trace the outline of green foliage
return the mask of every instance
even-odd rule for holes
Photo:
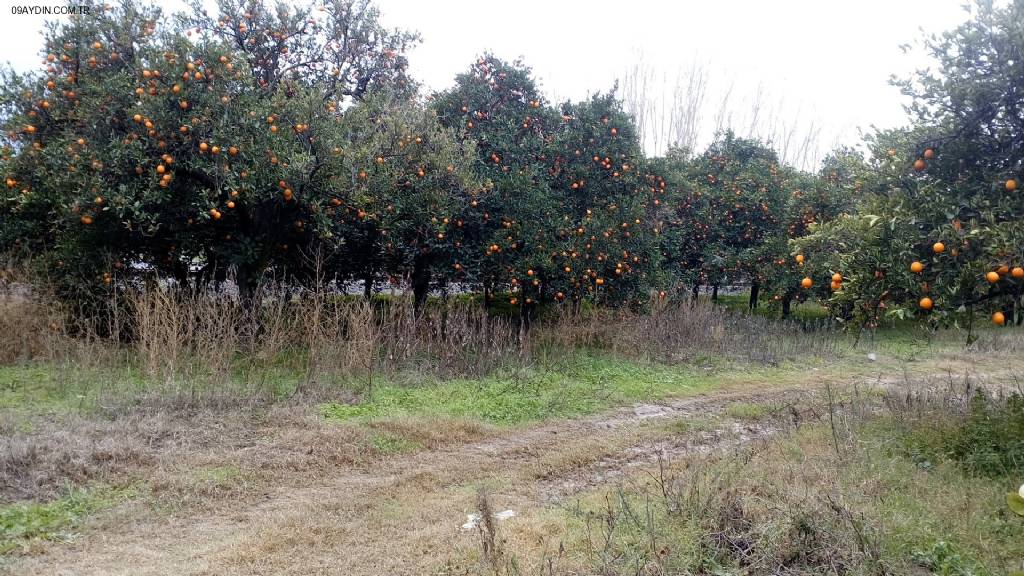
[[[876,324],[883,318],[922,318],[934,324],[972,323],[975,310],[1001,312],[1010,324],[1024,294],[1024,278],[1008,273],[1024,261],[1024,204],[1021,200],[1024,152],[1018,144],[1024,136],[1024,128],[1015,120],[1024,98],[1021,52],[1024,48],[1024,5],[1017,2],[998,7],[989,2],[977,2],[971,19],[951,32],[927,38],[924,45],[936,64],[896,83],[911,100],[912,127],[878,132],[866,140],[872,158],[853,170],[862,188],[856,213],[814,231],[796,245],[828,268],[841,271],[848,280],[831,301],[834,311],[861,324]],[[923,272],[913,274],[909,268],[914,261],[923,263]],[[925,296],[935,303],[930,311],[918,304]],[[941,253],[932,249],[937,241],[946,247]],[[999,274],[991,281],[985,279],[990,271]]]
[[[644,159],[635,126],[613,94],[599,94],[579,103],[564,103],[556,109],[545,104],[529,71],[521,62],[508,63],[487,54],[456,79],[456,87],[436,96],[434,106],[443,125],[462,130],[464,139],[474,142],[478,155],[476,174],[486,185],[468,204],[461,217],[475,242],[462,244],[465,249],[458,252],[464,280],[491,293],[505,289],[513,293],[516,304],[531,312],[542,302],[589,299],[612,305],[634,305],[647,300],[647,290],[656,281],[658,254],[654,238],[657,226],[652,224],[654,187],[649,186],[650,175],[644,175]]]
[[[1011,395],[1005,402],[994,403],[981,394],[977,394],[972,399],[966,420],[951,440],[949,455],[969,472],[995,478],[1000,477],[1024,477],[1024,399],[1018,394]]]
[[[932,574],[944,576],[977,576],[990,573],[974,560],[960,551],[956,545],[944,540],[937,540],[929,548],[915,551],[912,556],[917,563],[929,569]]]
[[[383,91],[395,95],[387,117],[435,138],[426,156],[440,164],[454,152],[443,136],[407,114],[409,85],[403,53],[416,39],[413,35],[383,30],[366,0],[335,0],[302,7],[272,9],[263,3],[221,0],[219,20],[213,20],[197,2],[190,13],[167,19],[156,7],[127,2],[115,7],[92,6],[91,16],[64,20],[48,29],[45,39],[46,64],[42,74],[4,73],[0,99],[5,138],[0,164],[9,189],[0,206],[5,221],[0,248],[35,254],[64,296],[94,298],[147,272],[187,282],[203,283],[222,279],[232,269],[245,290],[272,268],[281,276],[308,277],[315,265],[313,254],[337,252],[339,215],[327,212],[340,198],[359,200],[355,162],[367,159],[344,157],[352,133],[371,131],[377,121],[345,110]],[[409,178],[409,165],[388,183],[398,185]],[[360,137],[360,144],[373,145],[377,141]]]
[[[1024,401],[1017,393],[1002,401],[994,400],[980,391],[971,398],[967,411],[962,417],[933,418],[929,423],[917,423],[901,437],[902,451],[922,467],[930,468],[945,460],[953,461],[967,473],[992,478],[1014,478],[1024,475]]]
[[[666,267],[676,284],[693,287],[751,282],[749,305],[757,309],[761,295],[766,294],[774,310],[788,317],[792,302],[828,296],[828,282],[819,280],[814,291],[801,289],[800,282],[808,271],[792,257],[789,240],[805,233],[810,225],[835,218],[849,207],[850,165],[856,154],[841,149],[828,158],[819,174],[811,174],[780,166],[775,152],[763,143],[738,137],[729,132],[720,137],[700,156],[689,160],[682,151],[673,150],[653,165],[664,174],[663,184],[667,183],[667,196],[660,212],[662,233],[661,247]]]
[[[937,65],[896,83],[910,99],[911,127],[877,132],[865,138],[868,154],[840,147],[812,174],[782,166],[770,145],[724,132],[700,155],[673,148],[662,158],[645,158],[635,124],[613,91],[555,105],[546,101],[527,66],[485,54],[455,79],[455,86],[423,100],[408,73],[405,52],[419,40],[415,34],[384,29],[370,0],[314,0],[298,7],[243,0],[218,0],[216,16],[195,0],[185,13],[167,17],[158,7],[133,0],[112,7],[95,5],[89,17],[61,20],[45,31],[43,68],[37,73],[3,72],[0,84],[0,168],[7,190],[0,198],[0,251],[34,255],[40,272],[65,300],[113,313],[99,305],[118,291],[169,277],[179,285],[216,286],[233,277],[245,296],[266,276],[298,288],[317,283],[363,283],[368,297],[380,283],[411,286],[419,307],[431,292],[482,291],[485,305],[498,293],[510,292],[509,306],[528,321],[550,301],[639,307],[656,291],[664,297],[704,286],[750,283],[752,308],[761,297],[786,316],[795,302],[826,301],[832,315],[857,326],[876,327],[883,319],[924,319],[933,324],[973,322],[975,310],[1003,313],[1012,324],[1024,302],[1024,278],[1009,271],[1024,264],[1023,129],[1015,120],[1023,102],[1024,5],[978,2],[968,23],[924,43]],[[923,296],[934,302],[932,311],[917,306]],[[913,260],[925,264],[922,273],[908,271]]]
[[[73,532],[89,514],[113,505],[117,501],[118,493],[96,489],[97,490],[77,490],[60,499],[42,503],[32,502],[10,504],[0,507],[0,555],[9,553],[35,539],[53,540],[66,539],[73,536]]]
[[[1024,498],[1018,492],[1012,492],[1007,494],[1007,504],[1011,511],[1020,516],[1024,516]]]

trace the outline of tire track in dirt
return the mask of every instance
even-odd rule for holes
[[[542,507],[573,494],[615,480],[637,466],[657,462],[658,458],[730,448],[771,436],[783,428],[775,423],[738,423],[725,428],[652,439],[652,431],[667,420],[718,415],[735,403],[767,403],[784,411],[821,391],[821,374],[796,385],[752,385],[653,404],[640,404],[581,419],[557,421],[507,431],[491,439],[390,458],[370,470],[338,469],[338,476],[324,478],[314,486],[285,483],[265,491],[260,501],[185,518],[143,519],[85,535],[73,544],[51,547],[39,556],[20,559],[8,569],[10,574],[112,575],[346,574],[420,574],[433,572],[453,545],[468,537],[457,530],[479,484],[497,484],[499,505],[522,511]],[[847,381],[845,386],[882,384],[878,382]]]

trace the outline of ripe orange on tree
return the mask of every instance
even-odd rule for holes
[[[934,304],[931,298],[925,297],[920,299],[919,304],[920,308],[924,310],[931,310]]]
[[[932,248],[934,253],[939,254],[943,253],[945,250],[945,245],[941,242],[937,242],[935,243],[934,243]]]
[[[913,273],[918,274],[922,272],[924,268],[923,264],[918,261],[914,261],[910,266],[910,271]]]
[[[1002,312],[998,311],[992,315],[992,322],[999,326],[1003,326],[1006,320],[1005,316]]]

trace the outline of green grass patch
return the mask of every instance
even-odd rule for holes
[[[13,552],[35,540],[66,540],[71,538],[89,515],[110,507],[130,496],[129,490],[113,490],[99,487],[90,489],[75,489],[63,498],[47,502],[24,502],[0,506],[0,555]]]
[[[670,432],[682,435],[701,432],[707,432],[715,429],[719,422],[715,419],[707,417],[691,416],[677,419],[668,424],[667,428]]]
[[[699,372],[692,368],[636,362],[603,355],[580,353],[544,369],[528,369],[474,380],[458,379],[412,387],[385,384],[375,387],[360,404],[327,403],[320,406],[321,413],[327,418],[337,420],[354,420],[378,417],[414,416],[434,416],[466,418],[507,425],[553,418],[564,418],[589,414],[623,403],[697,393],[711,390],[723,383],[716,373]]]
[[[369,441],[374,450],[383,455],[394,455],[414,452],[422,448],[422,444],[398,434],[383,432],[370,435]]]
[[[743,420],[757,420],[769,414],[770,408],[763,404],[741,403],[735,403],[727,406],[725,410],[726,415],[733,418]]]
[[[190,481],[193,486],[214,489],[226,489],[231,488],[245,481],[245,475],[241,469],[237,465],[229,464],[228,465],[214,466],[202,468],[195,471],[190,477]]]

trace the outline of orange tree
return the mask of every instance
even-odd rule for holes
[[[623,111],[613,93],[596,95],[584,102],[563,104],[560,109],[562,122],[548,153],[552,185],[559,203],[555,225],[557,238],[545,267],[549,285],[557,299],[570,295],[574,301],[589,297],[614,306],[639,306],[647,301],[651,287],[660,283],[660,256],[657,236],[661,233],[657,218],[662,190],[661,181],[647,171],[637,132],[631,118]]]
[[[334,280],[360,279],[364,284],[364,293],[369,297],[378,278],[411,283],[417,308],[424,302],[431,288],[444,288],[463,279],[459,255],[465,246],[475,242],[464,223],[463,207],[472,202],[479,188],[470,165],[475,157],[472,143],[459,141],[450,130],[442,127],[434,114],[419,103],[401,96],[379,93],[365,99],[347,110],[339,124],[344,145],[336,148],[335,155],[340,168],[333,184],[335,194],[324,211],[335,249],[326,263],[327,272]]]
[[[462,141],[474,143],[476,152],[473,172],[482,184],[454,216],[461,222],[463,239],[455,252],[458,279],[466,285],[483,290],[487,304],[497,291],[511,291],[513,304],[535,304],[540,285],[540,253],[552,243],[552,231],[548,225],[556,207],[542,160],[555,123],[552,111],[545,103],[528,68],[518,62],[508,63],[491,55],[483,55],[465,72],[456,77],[455,87],[434,96],[433,107],[442,125],[459,132]]]
[[[633,304],[647,298],[646,290],[657,255],[653,241],[654,227],[648,216],[651,196],[642,172],[643,158],[634,126],[612,95],[598,95],[585,102],[563,104],[557,111],[543,100],[527,66],[485,55],[458,78],[453,88],[436,96],[434,105],[442,124],[462,131],[463,138],[476,144],[476,175],[484,184],[459,215],[467,238],[456,251],[461,273],[467,284],[481,286],[488,298],[497,290],[509,290],[512,304],[530,309],[543,302],[592,298],[614,305]]]
[[[42,74],[4,73],[0,97],[5,139],[1,161],[8,192],[3,198],[0,248],[30,251],[46,264],[66,295],[95,295],[126,278],[148,271],[196,285],[218,279],[233,269],[243,290],[252,286],[268,269],[297,278],[309,277],[310,255],[332,238],[333,230],[325,213],[352,167],[339,159],[348,137],[340,121],[347,107],[376,89],[412,90],[403,53],[416,37],[383,29],[366,1],[335,0],[304,7],[268,6],[259,1],[221,0],[217,19],[207,15],[197,2],[191,13],[169,20],[155,7],[126,2],[114,8],[93,4],[90,16],[71,18],[46,31]]]
[[[1024,7],[1019,2],[999,8],[980,2],[974,18],[954,30],[924,42],[937,66],[898,83],[911,99],[912,129],[880,132],[867,140],[873,156],[862,177],[864,198],[856,214],[817,231],[801,243],[805,252],[818,252],[823,263],[843,273],[847,280],[832,302],[844,306],[859,323],[872,324],[885,317],[921,317],[937,323],[971,322],[980,310],[1001,326],[1019,310],[1024,276],[1024,202],[1020,185],[1024,171],[1024,125],[1020,121],[1024,100]]]
[[[786,208],[786,201],[776,153],[757,141],[740,138],[727,131],[702,154],[688,163],[678,157],[670,162],[666,178],[669,182],[669,221],[671,228],[664,237],[663,250],[678,281],[692,287],[695,295],[701,285],[718,286],[725,283],[750,280],[756,288],[765,281],[764,270],[776,252]]]
[[[770,305],[779,307],[782,317],[788,316],[793,302],[809,300],[827,301],[831,294],[844,286],[844,276],[836,270],[830,269],[822,259],[804,253],[792,244],[821,225],[832,221],[851,211],[854,207],[861,185],[857,179],[858,169],[863,163],[862,156],[854,150],[841,148],[826,157],[818,173],[810,173],[786,167],[782,169],[782,186],[785,192],[785,201],[782,224],[757,250],[758,255],[757,266],[751,269],[750,274],[770,295]],[[751,307],[757,306],[755,292],[751,291]]]

